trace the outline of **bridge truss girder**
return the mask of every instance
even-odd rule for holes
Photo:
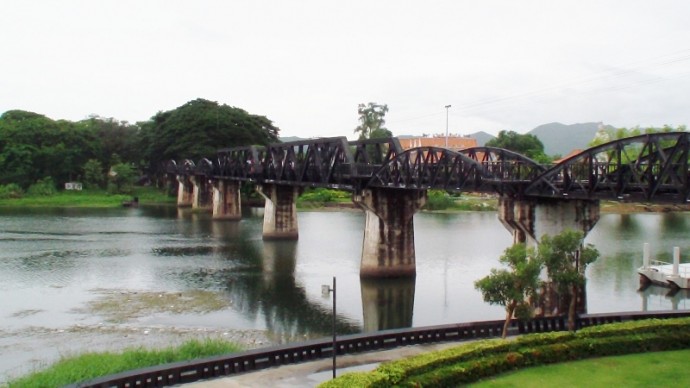
[[[682,132],[672,132],[642,135],[618,140],[588,149],[564,161],[545,172],[525,189],[526,196],[561,198],[594,199],[622,201],[673,203],[688,203],[690,194],[688,160],[690,144],[690,133]]]

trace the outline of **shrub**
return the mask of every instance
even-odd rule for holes
[[[529,366],[577,360],[588,358],[654,351],[676,350],[690,347],[690,318],[659,320],[655,319],[603,325],[583,329],[577,332],[558,332],[524,335],[512,341],[498,340],[487,340],[471,343],[437,352],[428,353],[382,364],[373,372],[348,374],[322,385],[322,387],[342,387],[355,385],[365,387],[410,386],[452,386],[474,382],[482,378]]]
[[[456,201],[446,192],[441,190],[428,190],[427,201],[423,209],[430,210],[444,210],[453,207]]]
[[[21,198],[23,195],[23,191],[19,185],[13,183],[6,185],[0,185],[0,199],[12,199]]]
[[[27,193],[34,196],[49,196],[53,195],[57,193],[56,186],[55,182],[53,181],[52,177],[46,177],[39,180],[28,188]]]
[[[306,190],[299,198],[299,202],[316,202],[321,203],[334,202],[338,202],[350,199],[350,194],[344,191],[321,188],[315,188],[317,189]]]

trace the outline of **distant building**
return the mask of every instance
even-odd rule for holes
[[[403,149],[408,150],[406,149],[421,147],[438,147],[445,148],[446,142],[446,137],[442,135],[436,135],[432,137],[412,137],[398,138]],[[475,138],[453,135],[448,137],[448,149],[455,150],[460,150],[478,146],[477,141]]]
[[[575,149],[573,150],[565,156],[559,159],[553,161],[552,164],[558,164],[567,159],[579,154],[584,151],[581,149]]]

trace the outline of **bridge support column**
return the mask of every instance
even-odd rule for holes
[[[213,219],[218,220],[229,220],[233,221],[241,219],[241,207],[240,186],[240,182],[221,179],[213,180]]]
[[[580,230],[586,236],[600,218],[599,200],[582,200],[578,199],[572,200],[541,198],[534,198],[519,200],[500,196],[498,216],[503,225],[514,235],[514,243],[522,242],[530,246],[536,247],[540,238],[544,235],[556,235],[567,229]]]
[[[192,206],[192,201],[194,186],[190,180],[188,176],[182,175],[177,175],[178,186],[177,199],[177,207],[188,207]]]
[[[257,185],[256,189],[265,199],[263,230],[263,240],[270,240],[281,239],[286,240],[298,240],[298,230],[296,200],[300,194],[301,188],[295,186],[291,186],[271,184]]]
[[[211,202],[210,199],[210,191],[209,187],[210,185],[206,177],[202,176],[195,176],[190,179],[193,184],[192,200],[191,203],[193,209],[199,209],[208,208]]]
[[[416,275],[413,215],[426,203],[427,195],[426,190],[409,190],[377,188],[363,190],[361,194],[353,195],[353,201],[365,211],[365,227],[360,272],[360,277],[404,277]]]

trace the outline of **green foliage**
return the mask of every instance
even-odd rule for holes
[[[392,133],[384,127],[385,123],[385,115],[388,111],[388,107],[385,103],[383,105],[372,102],[365,104],[358,104],[358,112],[360,125],[355,128],[354,133],[359,133],[359,139],[380,138],[392,137]]]
[[[645,134],[676,132],[684,132],[687,130],[686,126],[682,125],[674,127],[665,124],[662,128],[648,127],[643,129],[639,127],[627,128],[623,127],[615,129],[611,128],[600,129],[597,133],[595,137],[589,144],[590,148],[596,146],[612,141]]]
[[[6,185],[0,185],[0,199],[15,199],[20,198],[24,195],[23,191],[19,185],[11,183]]]
[[[543,164],[551,162],[552,159],[547,156],[544,152],[544,147],[541,141],[536,136],[529,134],[519,134],[513,131],[506,131],[504,130],[499,132],[498,137],[487,142],[486,146],[502,148],[516,152],[526,156],[538,162]]]
[[[339,190],[335,190],[323,188],[315,188],[313,189],[308,189],[303,193],[299,196],[298,202],[310,202],[323,204],[324,203],[341,202],[350,200],[350,194],[347,192]]]
[[[195,99],[171,111],[159,112],[141,127],[141,147],[143,158],[147,161],[150,171],[157,171],[163,163],[171,159],[179,160],[190,159],[197,161],[202,158],[214,155],[218,149],[231,147],[251,145],[264,145],[277,142],[279,129],[266,117],[250,114],[242,109],[202,99]]]
[[[587,266],[596,260],[599,256],[598,250],[591,244],[583,245],[584,234],[580,231],[566,230],[560,234],[555,236],[544,235],[539,245],[538,254],[545,266],[549,277],[556,285],[561,295],[568,295],[570,299],[569,315],[569,329],[574,330],[575,305],[579,289],[585,285],[585,273]]]
[[[484,301],[490,304],[504,306],[506,310],[506,319],[502,336],[506,337],[509,324],[515,313],[519,312],[518,318],[527,318],[531,315],[531,311],[528,307],[528,300],[536,295],[539,284],[539,276],[543,263],[536,257],[534,251],[526,248],[525,244],[516,244],[505,250],[503,255],[499,258],[500,263],[508,267],[508,269],[492,269],[489,275],[475,282],[475,288],[481,291]]]
[[[474,382],[480,379],[521,368],[596,357],[636,353],[690,348],[690,318],[636,321],[605,325],[584,329],[576,333],[560,332],[533,334],[517,337],[514,341],[494,340],[479,341],[448,349],[381,364],[375,371],[366,373],[351,373],[325,383],[319,387],[348,387],[355,383],[360,387],[419,386],[455,386]]]
[[[27,191],[28,194],[34,196],[51,196],[57,193],[56,185],[52,178],[53,177],[46,177],[39,180],[35,183],[30,186]]]
[[[65,357],[45,370],[37,372],[16,380],[9,382],[9,387],[17,388],[24,387],[59,387],[99,377],[130,370],[179,361],[190,360],[203,357],[232,353],[241,350],[240,345],[220,340],[205,339],[207,340],[190,340],[177,347],[169,347],[157,350],[149,350],[142,348],[131,348],[119,353],[112,352],[96,353],[87,353],[74,357]]]
[[[84,173],[84,182],[87,188],[97,188],[102,187],[105,177],[103,167],[100,161],[95,159],[89,159],[83,167]]]
[[[135,180],[135,171],[132,165],[127,163],[120,163],[113,165],[109,174],[111,183],[113,184],[116,192],[119,193],[130,193]]]
[[[453,207],[455,204],[455,199],[446,192],[442,190],[428,190],[427,195],[427,200],[424,209],[429,210],[444,210]]]

